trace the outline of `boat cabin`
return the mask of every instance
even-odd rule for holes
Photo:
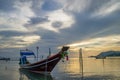
[[[20,50],[20,57],[21,55],[19,64],[21,65],[25,64],[29,64],[29,61],[27,60],[27,56],[34,55],[35,56],[33,51],[27,50],[28,49],[24,50]]]

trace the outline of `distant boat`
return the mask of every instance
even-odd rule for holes
[[[19,65],[20,63],[20,68],[23,69],[25,69],[32,72],[39,73],[43,73],[44,72],[49,73],[53,70],[56,65],[61,59],[63,56],[63,55],[66,56],[67,54],[67,50],[70,48],[66,46],[64,46],[58,53],[52,56],[50,56],[47,58],[37,62],[33,63],[29,63],[27,60],[26,56],[33,55],[35,54],[31,51],[27,50],[22,50],[20,51],[21,59],[20,57],[20,62]]]

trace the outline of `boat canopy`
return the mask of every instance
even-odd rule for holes
[[[30,51],[20,51],[20,55],[22,56],[27,55],[25,56],[30,55],[34,55],[34,52]]]

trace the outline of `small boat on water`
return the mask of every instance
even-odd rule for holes
[[[27,50],[21,50],[20,52],[20,56],[21,54],[19,65],[20,63],[20,69],[24,69],[30,71],[30,72],[41,73],[45,73],[43,72],[49,73],[53,70],[56,65],[61,59],[62,57],[67,56],[68,52],[67,52],[69,48],[68,46],[64,46],[57,54],[50,56],[45,59],[38,61],[34,63],[31,63],[28,61],[26,56],[34,55],[34,52]]]

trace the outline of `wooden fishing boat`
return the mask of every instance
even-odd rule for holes
[[[42,73],[40,72],[44,73],[43,72],[49,73],[53,70],[56,65],[61,59],[63,56],[63,55],[66,56],[67,54],[67,50],[70,48],[66,46],[64,46],[58,53],[52,56],[50,56],[47,58],[40,61],[34,63],[30,63],[26,60],[26,56],[24,55],[33,55],[33,52],[31,51],[20,51],[21,58],[20,59],[20,67],[21,69],[25,69],[31,71],[31,72]]]

